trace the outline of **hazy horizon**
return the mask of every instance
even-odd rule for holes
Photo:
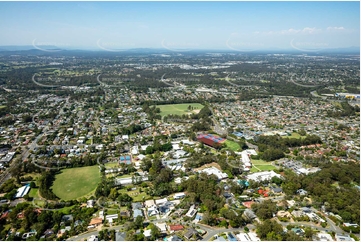
[[[360,47],[360,2],[354,2],[0,2],[0,12],[1,16],[0,29],[4,36],[0,40],[0,46],[32,46],[37,49],[44,49],[48,46],[55,46],[61,49],[77,49],[115,51],[140,48],[167,49],[172,51],[185,50],[232,50],[236,51],[282,49],[309,50],[321,50],[326,49]]]

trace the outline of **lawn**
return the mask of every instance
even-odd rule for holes
[[[40,198],[38,194],[38,188],[31,188],[29,193],[29,197],[36,198]]]
[[[263,171],[268,171],[276,169],[276,167],[270,164],[272,163],[261,160],[258,160],[252,159],[251,161],[253,166],[250,171],[253,172],[259,172],[260,170]]]
[[[6,106],[2,105],[0,105],[0,109],[6,108]]]
[[[107,168],[111,168],[118,167],[116,168],[120,167],[119,163],[117,162],[113,162],[109,163],[105,163],[105,167]]]
[[[177,104],[161,105],[157,105],[158,108],[160,108],[160,114],[162,117],[166,116],[170,114],[180,115],[192,113],[195,113],[204,107],[204,106],[198,103],[186,103],[182,104]],[[193,107],[193,110],[188,110],[189,105],[190,106]]]
[[[238,151],[240,149],[240,145],[237,143],[233,141],[227,140],[226,139],[225,143],[227,147],[233,151]]]
[[[70,200],[79,198],[89,194],[94,190],[100,181],[100,174],[98,166],[90,166],[86,167],[74,168],[66,169],[62,170],[61,173],[56,175],[54,183],[52,187],[53,192],[61,199],[66,200]]]
[[[302,136],[299,134],[295,132],[294,132],[290,135],[292,136],[282,136],[282,138],[294,138],[299,139],[299,138],[303,139],[307,136]]]
[[[257,169],[258,168],[263,171],[270,171],[276,169],[276,167],[271,165],[257,165]]]
[[[268,162],[267,162],[263,160],[251,159],[251,163],[254,165],[268,165],[272,163]]]
[[[144,191],[140,192],[139,193],[139,188],[133,191],[127,191],[126,188],[121,188],[123,189],[119,189],[118,191],[119,195],[121,193],[126,193],[131,197],[133,198],[133,202],[141,202],[143,199],[143,195],[144,197],[144,199],[147,200],[151,199],[152,197],[146,194]],[[157,197],[153,197],[155,199],[157,199]]]

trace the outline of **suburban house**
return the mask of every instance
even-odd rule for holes
[[[188,240],[189,240],[194,236],[198,237],[199,236],[197,231],[195,229],[191,228],[190,227],[184,235],[184,237]]]
[[[134,209],[133,212],[133,216],[134,220],[139,216],[143,217],[143,213],[141,209]]]
[[[99,217],[97,218],[92,218],[89,224],[88,228],[94,228],[102,224],[103,223],[103,219]]]
[[[195,205],[192,205],[186,214],[186,216],[192,218],[197,212],[196,208],[195,210]]]
[[[150,216],[154,216],[159,214],[158,208],[155,204],[147,208],[147,215]]]
[[[185,197],[186,196],[184,192],[180,193],[178,193],[174,194],[173,198],[174,196],[174,199],[181,199]]]
[[[172,233],[183,230],[184,228],[184,226],[179,224],[175,225],[170,225],[169,228],[169,232]]]

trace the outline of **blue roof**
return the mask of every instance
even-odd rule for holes
[[[228,233],[228,239],[231,241],[237,241],[237,240],[232,233]]]
[[[140,216],[144,217],[143,216],[142,210],[138,209],[134,209],[133,212],[133,217],[135,218],[139,216]]]

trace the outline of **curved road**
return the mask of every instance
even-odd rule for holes
[[[53,87],[58,87],[60,86],[51,85],[47,85],[39,83],[35,81],[35,77],[37,74],[36,73],[32,76],[32,80],[36,85],[44,87],[50,87],[55,88]]]

